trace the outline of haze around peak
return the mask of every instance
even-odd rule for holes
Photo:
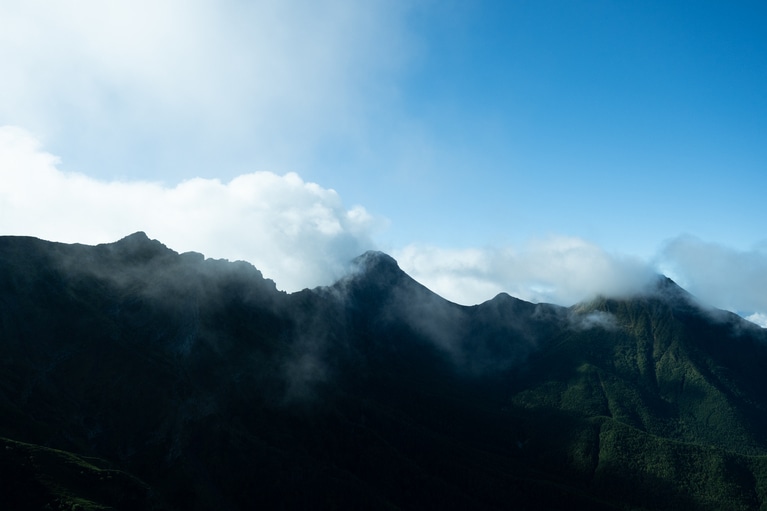
[[[692,13],[682,4],[660,2],[615,6],[542,5],[484,0],[475,3],[326,0],[183,2],[175,0],[65,3],[33,1],[0,5],[0,232],[69,242],[106,243],[140,230],[177,251],[199,251],[209,257],[248,260],[286,291],[331,283],[348,271],[350,261],[370,248],[390,253],[410,276],[452,301],[471,305],[505,292],[524,299],[567,305],[599,293],[630,293],[658,273],[668,275],[700,299],[767,325],[765,216],[767,104],[762,93],[767,59],[767,9],[756,4],[698,6]]]

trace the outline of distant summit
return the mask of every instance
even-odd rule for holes
[[[110,255],[120,257],[123,261],[135,264],[138,263],[145,263],[156,257],[165,257],[178,255],[177,253],[170,249],[159,241],[150,239],[143,231],[139,231],[123,238],[113,243],[107,243],[96,246]]]
[[[152,241],[147,235],[144,231],[137,231],[137,232],[130,234],[114,243],[119,244],[142,243],[149,243]]]
[[[356,293],[375,294],[382,298],[397,289],[401,291],[422,286],[415,281],[402,270],[394,258],[380,251],[368,251],[352,260],[349,273],[339,281],[331,287],[348,292]]]
[[[398,268],[398,264],[395,259],[385,253],[380,251],[370,250],[353,259],[354,266],[367,269],[382,266],[394,266]]]
[[[358,278],[363,275],[369,278],[384,279],[388,278],[393,279],[399,278],[405,274],[400,268],[396,260],[387,254],[379,251],[368,251],[352,260],[352,266],[351,275]]]
[[[695,300],[693,296],[677,284],[675,281],[668,277],[663,275],[658,275],[654,283],[650,288],[648,294],[656,294],[661,297],[669,299],[691,302]]]

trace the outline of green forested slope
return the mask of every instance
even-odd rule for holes
[[[658,289],[643,297],[620,300],[601,299],[572,308],[574,325],[583,324],[583,318],[593,318],[588,328],[577,326],[561,334],[549,347],[533,356],[528,377],[517,383],[511,402],[526,410],[570,414],[569,431],[561,444],[548,442],[562,431],[554,425],[529,441],[530,448],[540,449],[549,464],[565,467],[599,493],[632,506],[656,509],[759,509],[765,499],[765,479],[767,415],[764,402],[766,357],[763,332],[732,315],[702,307],[674,285],[664,281]]]

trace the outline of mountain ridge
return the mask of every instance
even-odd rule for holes
[[[292,508],[438,508],[537,509],[754,509],[767,503],[767,422],[767,335],[740,318],[702,307],[671,281],[660,277],[658,292],[627,298],[599,298],[570,307],[526,302],[503,293],[474,307],[446,301],[411,278],[386,254],[371,251],[358,257],[350,274],[329,286],[285,294],[251,264],[178,253],[138,232],[114,243],[94,246],[58,244],[24,237],[0,237],[0,438],[28,444],[48,461],[19,468],[22,458],[0,450],[0,470],[23,488],[42,488],[40,497],[19,509],[38,509],[32,502],[83,504],[121,509],[247,509],[255,502]],[[100,481],[90,494],[62,464],[85,457],[101,458],[131,477]],[[136,485],[152,489],[149,500],[129,501],[125,492]],[[62,449],[76,457],[50,456],[45,449]]]
[[[271,279],[263,277],[262,272],[251,263],[239,260],[235,261],[224,259],[209,259],[199,252],[190,251],[182,253],[174,251],[158,240],[150,238],[144,231],[137,231],[114,242],[103,243],[92,246],[110,253],[119,253],[128,258],[134,258],[138,261],[147,261],[158,256],[180,256],[185,259],[201,262],[208,261],[230,262],[250,266],[267,281],[275,282]],[[368,250],[351,260],[348,273],[330,284],[320,286],[316,288],[331,288],[343,281],[356,279],[363,275],[386,275],[394,282],[406,277],[446,301],[450,301],[427,288],[406,273],[392,256],[379,250]],[[687,302],[710,309],[715,309],[703,303],[667,276],[660,274],[641,290],[622,296],[624,298],[662,296],[673,299],[679,303]],[[72,244],[46,241],[33,236],[0,236],[4,238],[17,238],[21,240],[35,240],[42,243],[52,243],[59,247],[72,246],[85,248],[91,246],[77,243]],[[593,300],[622,298],[599,294],[595,297],[582,300],[573,305],[560,307],[579,309]],[[526,301],[501,291],[497,295],[477,304],[461,307],[471,307],[485,304],[495,300],[504,300],[508,297],[520,301]],[[728,311],[722,311],[729,314],[735,314]]]

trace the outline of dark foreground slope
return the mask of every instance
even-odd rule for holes
[[[356,261],[356,271],[332,286],[285,295],[249,264],[207,260],[198,254],[178,254],[138,233],[118,242],[94,247],[58,244],[22,237],[0,237],[0,443],[1,499],[17,508],[216,509],[288,508],[459,509],[755,509],[767,503],[767,361],[765,331],[725,312],[703,309],[671,282],[663,280],[644,296],[625,300],[601,299],[569,309],[525,302],[503,295],[478,306],[464,307],[445,301],[405,275],[387,255],[369,252]]]

